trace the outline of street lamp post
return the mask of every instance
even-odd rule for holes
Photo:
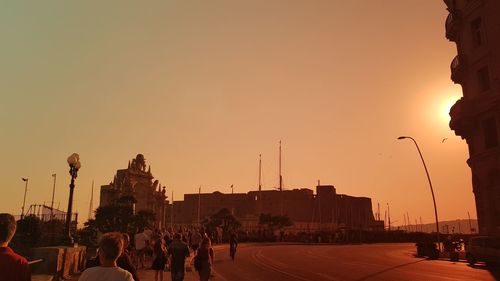
[[[25,187],[23,203],[22,208],[21,217],[21,221],[24,217],[25,204],[27,191],[28,182],[28,178],[22,178],[22,179],[25,183]]]
[[[430,188],[432,196],[434,208],[435,218],[436,222],[437,242],[439,251],[441,250],[440,241],[440,236],[439,227],[438,216],[435,197],[433,190],[433,188],[430,176],[423,157],[418,145],[415,139],[409,136],[400,136],[399,138],[398,136],[398,140],[407,139],[411,139],[414,143],[420,156],[422,162],[426,173]]]
[[[70,172],[71,177],[69,198],[68,205],[68,209],[66,214],[66,218],[65,239],[66,244],[71,245],[74,243],[73,239],[71,235],[71,219],[72,215],[73,195],[75,185],[74,183],[77,176],[78,171],[81,167],[79,156],[77,153],[73,153],[72,155],[68,157],[67,161],[70,167],[69,174]]]

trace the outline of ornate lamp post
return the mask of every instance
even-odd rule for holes
[[[440,236],[439,227],[438,216],[435,198],[431,181],[425,162],[421,152],[417,143],[415,139],[409,136],[402,136],[398,137],[398,140],[407,139],[411,139],[414,143],[420,156],[422,162],[425,170],[430,187],[431,192],[433,201],[434,209],[436,224],[437,239],[438,249],[441,250],[440,241]]]
[[[68,157],[67,161],[70,167],[69,172],[71,176],[70,191],[69,195],[68,208],[66,215],[65,242],[69,245],[73,245],[74,241],[71,235],[71,222],[72,216],[73,194],[75,185],[74,183],[77,176],[78,171],[81,166],[78,153],[74,153]]]

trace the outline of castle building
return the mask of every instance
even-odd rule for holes
[[[146,171],[146,163],[143,154],[139,154],[129,162],[127,168],[118,170],[113,180],[110,184],[101,186],[100,197],[100,206],[105,206],[115,204],[121,200],[126,199],[132,199],[133,203],[134,213],[142,210],[152,212],[156,215],[156,227],[164,227],[164,223],[166,216],[166,187],[161,185],[158,180],[153,180],[150,165]]]
[[[467,162],[471,169],[473,189],[475,199],[480,233],[500,236],[500,148],[499,144],[500,92],[500,0],[444,0],[449,12],[445,25],[447,39],[457,44],[457,54],[451,63],[451,78],[453,82],[462,86],[463,97],[456,102],[450,111],[450,128],[467,143],[469,150],[469,158]]]
[[[336,193],[335,187],[330,185],[317,185],[315,195],[312,190],[305,188],[289,190],[273,190],[251,191],[247,193],[225,194],[220,192],[193,194],[184,194],[184,201],[176,201],[168,206],[167,210],[171,217],[167,224],[195,224],[203,221],[223,208],[230,210],[235,217],[241,222],[244,229],[250,230],[258,228],[259,214],[286,215],[295,223],[291,230],[301,231],[314,230],[330,230],[343,227],[368,230],[372,229],[383,230],[384,225],[383,221],[376,221],[373,216],[371,199],[366,197],[355,197]]]

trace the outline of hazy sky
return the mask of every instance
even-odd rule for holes
[[[258,155],[263,154],[263,188],[270,189],[278,185],[278,141],[283,140],[283,173],[285,189],[312,187],[318,182],[335,185],[338,193],[371,197],[374,206],[390,204],[392,221],[400,225],[403,221],[403,213],[408,212],[412,221],[420,215],[425,223],[434,220],[430,190],[420,159],[413,143],[409,140],[397,141],[399,135],[411,135],[419,142],[433,181],[440,220],[466,218],[468,210],[476,218],[466,144],[449,129],[447,112],[452,103],[461,96],[461,89],[450,80],[449,65],[456,52],[454,45],[444,37],[445,6],[441,1],[427,0],[229,1],[80,1],[12,1],[0,3],[0,124],[2,149],[0,210],[20,214],[24,189],[21,177],[30,178],[26,205],[51,201],[52,174],[57,173],[56,207],[67,209],[69,176],[66,158],[73,152],[80,153],[82,165],[76,184],[75,203],[82,219],[87,218],[92,178],[96,183],[95,208],[99,201],[99,185],[110,183],[117,169],[124,168],[137,153],[144,154],[155,176],[178,201],[184,193],[194,193],[201,184],[203,192],[229,192],[232,183],[237,193],[256,189],[258,182]]]

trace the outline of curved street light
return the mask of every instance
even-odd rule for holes
[[[67,158],[67,162],[70,167],[69,172],[71,176],[70,190],[68,204],[68,209],[66,214],[65,241],[68,245],[73,245],[74,241],[71,235],[71,221],[72,213],[73,197],[73,193],[75,185],[75,179],[77,176],[78,171],[81,167],[80,159],[78,153],[74,153]]]
[[[435,218],[436,222],[437,238],[437,242],[439,251],[441,250],[440,241],[440,236],[439,227],[438,216],[435,197],[434,195],[433,188],[430,176],[423,157],[418,145],[415,139],[409,136],[401,136],[397,138],[398,140],[407,139],[411,139],[414,143],[420,156],[423,165],[426,173],[430,188],[432,196],[434,208]]]

